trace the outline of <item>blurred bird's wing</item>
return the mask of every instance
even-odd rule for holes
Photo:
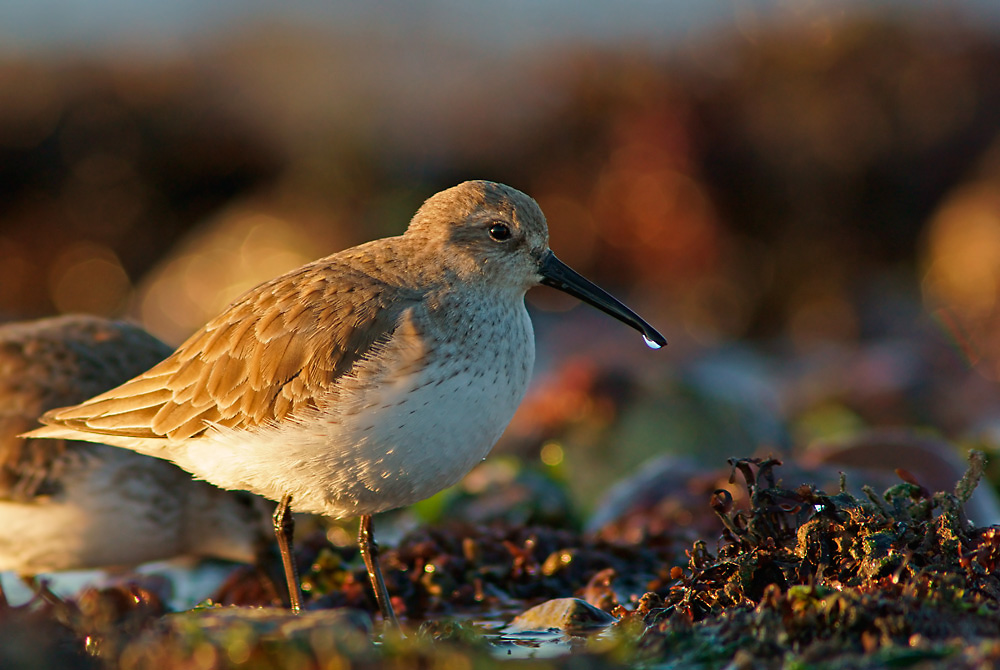
[[[117,385],[164,359],[171,352],[168,346],[136,326],[89,316],[77,315],[0,325],[0,498],[21,501],[58,492],[59,468],[66,458],[91,447],[81,443],[58,440],[41,440],[22,437],[21,433],[37,426],[39,415],[48,409],[80,401]]]

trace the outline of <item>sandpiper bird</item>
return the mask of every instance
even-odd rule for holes
[[[79,401],[112,388],[163,360],[172,349],[136,326],[88,316],[69,316],[0,326],[0,571],[14,571],[24,576],[53,571],[126,566],[181,556],[208,556],[250,562],[267,537],[261,500],[198,482],[169,462],[103,444],[62,440],[42,440],[19,437],[19,433],[37,426],[38,416],[46,410]]]
[[[31,436],[97,440],[163,458],[222,488],[248,490],[279,502],[273,518],[295,612],[300,606],[297,577],[291,555],[291,509],[338,517],[361,516],[359,544],[384,620],[398,626],[378,565],[372,534],[372,515],[424,499],[457,481],[486,456],[510,420],[527,387],[534,360],[533,329],[523,301],[526,291],[540,282],[574,295],[639,330],[654,349],[666,344],[664,338],[631,310],[558,260],[549,248],[546,220],[535,200],[509,186],[485,181],[469,181],[430,197],[420,208],[403,235],[369,242],[308,264],[250,290],[180,346],[169,358],[132,380],[79,405],[48,412]]]

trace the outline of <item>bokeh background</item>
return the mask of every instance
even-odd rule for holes
[[[549,218],[553,247],[564,260],[624,299],[669,337],[669,348],[650,353],[635,333],[547,288],[528,294],[541,348],[535,385],[499,449],[567,481],[582,504],[659,453],[690,454],[716,466],[729,456],[800,451],[819,440],[850,439],[868,429],[902,427],[992,449],[1000,407],[1000,6],[990,0],[941,2],[701,1],[604,3],[548,0],[477,3],[449,0],[287,4],[43,0],[0,7],[0,321],[81,311],[134,320],[176,345],[244,290],[295,266],[365,240],[401,232],[424,197],[468,178],[504,181],[536,197]]]

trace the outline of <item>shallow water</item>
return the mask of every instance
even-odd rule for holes
[[[554,629],[548,632],[542,631],[522,631],[500,634],[494,637],[488,636],[493,654],[496,658],[519,659],[544,659],[557,657],[570,653],[580,640]]]

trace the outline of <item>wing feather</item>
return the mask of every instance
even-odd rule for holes
[[[184,343],[169,358],[138,377],[81,404],[48,412],[42,418],[43,423],[122,437],[161,438],[177,441],[201,435],[212,423],[241,429],[264,425],[311,406],[377,342],[386,339],[395,329],[401,313],[421,301],[421,293],[370,275],[373,263],[363,270],[350,264],[351,258],[335,255],[308,265],[253,289]]]

